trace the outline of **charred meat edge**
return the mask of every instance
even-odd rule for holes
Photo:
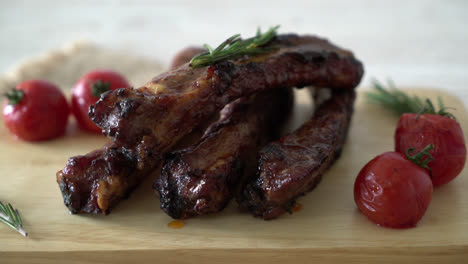
[[[236,99],[266,90],[287,87],[300,87],[310,85],[335,89],[353,89],[359,82],[363,73],[363,66],[350,52],[336,47],[326,40],[310,36],[280,35],[268,45],[277,49],[267,54],[242,57],[233,61],[223,61],[208,67],[192,69],[186,64],[176,69],[160,75],[139,89],[123,89],[105,93],[90,112],[91,119],[103,129],[103,133],[117,143],[127,148],[135,149],[141,164],[147,157],[153,155],[163,155],[172,145],[189,132],[198,123],[214,113],[220,111],[223,106]]]
[[[224,61],[209,67],[192,70],[186,64],[177,69],[161,75],[139,89],[121,89],[103,94],[95,107],[90,108],[90,116],[94,122],[103,129],[103,133],[115,141],[104,148],[82,156],[71,158],[64,169],[57,173],[57,179],[65,201],[71,212],[107,212],[122,198],[127,196],[143,178],[155,170],[164,154],[184,136],[191,132],[196,125],[218,111],[226,104],[238,98],[273,88],[311,85],[326,86],[337,89],[352,89],[358,84],[363,73],[363,66],[349,51],[343,50],[322,39],[310,36],[283,35],[277,37],[270,45],[276,48],[274,52],[259,56],[246,57],[233,61]],[[102,207],[98,206],[98,197],[102,197]],[[75,182],[74,177],[86,180]],[[75,194],[83,190],[82,194]]]
[[[353,110],[355,91],[345,91],[343,92],[333,92],[331,98],[320,105],[311,119],[295,131],[284,136],[278,141],[267,144],[259,153],[259,161],[257,174],[248,180],[246,185],[237,198],[240,207],[248,209],[255,216],[267,219],[273,219],[290,210],[298,197],[314,189],[320,181],[324,172],[330,167],[340,154],[345,141]]]
[[[256,164],[256,154],[260,147],[279,136],[280,130],[293,104],[292,89],[284,88],[258,94],[245,98],[238,99],[222,110],[220,120],[209,127],[205,134],[199,142],[191,147],[168,154],[160,176],[155,182],[154,187],[159,193],[161,209],[173,218],[182,219],[221,211],[231,199],[236,191],[236,187],[245,176],[255,172]]]

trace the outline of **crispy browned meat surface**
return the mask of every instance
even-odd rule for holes
[[[320,182],[323,172],[327,170],[339,155],[344,144],[352,113],[355,95],[354,91],[334,92],[331,98],[318,107],[312,118],[297,130],[282,137],[279,141],[271,143],[262,148],[260,152],[259,164],[257,174],[249,180],[246,186],[237,198],[241,207],[246,208],[256,216],[266,219],[272,219],[289,210],[294,204],[296,198],[313,189]]]
[[[153,172],[157,172],[161,162],[158,158],[151,159],[147,158],[141,169],[137,169],[137,157],[133,150],[129,150],[114,143],[110,143],[99,149],[91,152],[85,155],[74,156],[69,159],[64,169],[57,172],[56,176],[65,204],[71,213],[101,213],[108,214],[111,210],[120,200],[129,196],[132,191],[143,179],[147,177]],[[192,145],[199,140],[208,124],[212,122],[210,118],[206,123],[203,123],[190,134],[177,143],[176,148],[184,148]]]
[[[352,89],[358,84],[363,73],[363,66],[350,52],[339,48],[324,40],[313,36],[280,35],[268,45],[278,49],[267,54],[242,58],[234,61],[223,61],[209,67],[192,69],[186,64],[179,68],[160,75],[139,89],[123,89],[106,93],[90,112],[90,116],[95,123],[103,129],[104,134],[125,147],[138,149],[140,161],[148,156],[164,154],[181,137],[191,131],[195,125],[220,109],[228,103],[238,98],[266,90],[276,88],[312,85],[327,87],[334,89]]]
[[[222,110],[220,120],[209,127],[202,139],[195,146],[171,153],[167,157],[160,176],[156,181],[154,187],[159,193],[162,210],[173,218],[180,219],[221,211],[231,199],[236,188],[244,176],[255,172],[256,158],[259,148],[279,135],[282,124],[290,110],[293,102],[292,89],[283,88],[239,99],[228,105]]]
[[[152,169],[158,167],[159,160],[147,160],[149,163],[145,165],[143,170],[136,170],[137,160],[133,152],[124,148],[116,144],[107,144],[102,148],[91,152],[85,155],[74,156],[69,159],[65,167],[56,174],[58,184],[63,196],[65,204],[71,213],[101,213],[108,214],[112,208],[123,198],[129,195],[134,188],[140,183],[143,178],[150,174]],[[205,51],[205,49],[198,47],[188,47],[179,52],[174,58],[170,67],[176,67],[189,62],[191,58],[197,54]],[[181,147],[188,146],[199,140],[203,134],[202,129],[198,129],[178,143]]]
[[[64,169],[56,174],[66,204],[71,212],[107,213],[119,200],[127,196],[143,178],[155,170],[166,152],[201,123],[207,120],[230,102],[238,98],[274,88],[311,85],[325,86],[338,89],[350,89],[358,84],[363,73],[362,64],[349,52],[336,47],[325,40],[310,36],[282,35],[270,44],[277,47],[276,51],[259,56],[246,57],[233,61],[224,61],[208,67],[191,70],[186,64],[177,69],[160,75],[139,89],[121,89],[104,94],[90,112],[90,116],[96,124],[102,128],[105,135],[113,139],[113,143],[103,148],[86,155],[71,158]]]
[[[71,213],[80,213],[84,212],[89,213],[109,213],[111,208],[121,199],[128,195],[132,189],[136,187],[143,177],[150,173],[149,169],[145,170],[140,170],[136,169],[136,158],[133,152],[111,143],[106,145],[102,148],[85,155],[72,157],[68,161],[64,169],[56,173],[57,181],[63,196],[65,205],[67,206]]]

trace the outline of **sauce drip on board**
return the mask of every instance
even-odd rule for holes
[[[168,227],[175,229],[179,229],[183,227],[184,227],[185,223],[182,221],[178,220],[174,220],[168,223]]]
[[[291,209],[291,211],[295,213],[296,212],[297,212],[301,211],[303,207],[302,204],[296,202]]]

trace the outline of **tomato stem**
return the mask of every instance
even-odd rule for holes
[[[25,91],[14,88],[10,91],[5,93],[4,95],[8,100],[8,104],[12,105],[16,105],[21,102],[24,96],[24,92]]]
[[[419,152],[413,155],[411,155],[414,150],[414,148],[408,148],[406,151],[406,156],[408,160],[425,169],[429,170],[431,178],[432,178],[432,172],[431,168],[427,165],[430,162],[434,160],[433,156],[428,152],[433,149],[434,145],[433,144],[429,144],[423,149]]]
[[[102,80],[98,80],[92,84],[91,87],[91,94],[95,97],[99,98],[100,97],[102,93],[109,91],[110,89],[111,84],[108,82],[103,82]]]

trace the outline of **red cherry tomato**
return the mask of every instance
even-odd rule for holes
[[[3,116],[5,124],[11,133],[23,140],[30,141],[38,141],[51,139],[63,135],[66,129],[70,109],[62,92],[53,84],[46,81],[36,80],[29,80],[18,84],[15,89],[5,95],[9,98],[5,102],[3,108]]]
[[[432,171],[432,180],[434,186],[439,186],[448,183],[458,175],[464,167],[466,156],[466,148],[463,133],[459,124],[454,120],[448,117],[431,114],[426,114],[420,115],[418,119],[416,114],[403,114],[398,123],[395,134],[395,150],[403,154],[409,148],[414,148],[414,152],[418,152],[430,143],[434,144],[434,149],[430,151],[434,159],[428,165]]]
[[[120,74],[116,72],[108,70],[95,70],[84,75],[75,85],[72,90],[72,111],[78,123],[81,128],[93,132],[100,133],[101,129],[94,124],[88,117],[88,112],[89,106],[96,103],[102,93],[111,90],[115,90],[121,88],[126,88],[130,86],[126,79]]]
[[[374,158],[359,172],[354,185],[354,199],[360,211],[376,224],[387,227],[398,228],[403,228],[414,227],[424,214],[432,198],[433,186],[428,171],[422,168],[408,160],[400,153],[394,152],[386,152]]]

